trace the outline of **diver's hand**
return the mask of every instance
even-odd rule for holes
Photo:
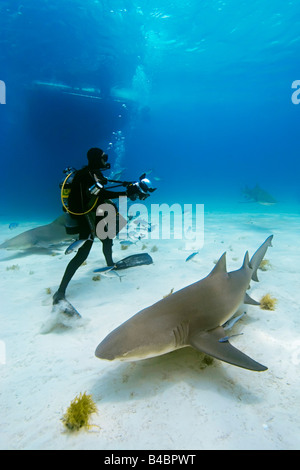
[[[102,176],[101,180],[100,180],[102,185],[106,185],[108,183],[108,179],[106,177]]]

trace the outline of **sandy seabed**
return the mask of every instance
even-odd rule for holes
[[[68,288],[68,299],[82,315],[82,319],[66,328],[55,323],[51,300],[69,259],[64,253],[66,245],[49,252],[45,251],[25,253],[1,250],[0,257],[1,280],[0,375],[0,449],[102,449],[106,450],[145,449],[169,450],[210,449],[300,449],[300,443],[300,288],[300,217],[298,213],[258,211],[245,213],[205,213],[205,241],[197,256],[185,263],[186,257],[198,247],[181,240],[143,240],[123,251],[118,241],[114,242],[114,257],[116,261],[131,254],[147,251],[153,257],[154,264],[130,268],[119,273],[123,277],[101,275],[100,281],[93,281],[93,270],[104,265],[100,242],[96,242],[86,263],[77,272]],[[268,368],[266,372],[252,372],[215,360],[208,366],[204,360],[205,355],[189,347],[155,358],[134,362],[108,362],[97,359],[94,354],[96,346],[114,328],[140,310],[161,299],[173,289],[178,290],[206,276],[223,252],[227,251],[227,270],[231,271],[240,268],[246,249],[252,255],[270,233],[274,235],[273,245],[265,255],[270,264],[266,271],[259,271],[259,283],[251,282],[250,296],[258,301],[267,292],[278,301],[274,312],[250,305],[242,307],[247,313],[234,327],[234,333],[244,333],[232,339],[232,344]],[[71,401],[81,392],[91,393],[99,412],[92,416],[92,427],[73,433],[67,431],[61,419]],[[13,232],[8,227],[10,221],[1,220],[1,242],[39,224],[40,222],[21,223]]]

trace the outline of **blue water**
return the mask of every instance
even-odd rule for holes
[[[6,104],[0,106],[1,185],[1,204],[0,215],[45,217],[59,215],[61,211],[58,185],[62,177],[62,171],[68,164],[80,168],[86,163],[85,153],[93,145],[108,149],[111,164],[125,168],[122,178],[135,179],[145,170],[158,188],[151,198],[153,202],[195,202],[218,208],[235,206],[241,199],[241,187],[258,183],[280,202],[274,210],[299,210],[300,197],[299,180],[299,142],[300,106],[292,103],[292,82],[300,79],[300,3],[295,0],[254,1],[236,0],[141,1],[131,0],[26,0],[3,0],[0,5],[0,79],[6,84]]]

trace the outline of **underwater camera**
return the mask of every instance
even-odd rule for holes
[[[145,172],[144,174],[140,176],[139,181],[134,183],[129,187],[128,186],[129,193],[129,197],[133,200],[139,198],[140,200],[144,200],[150,196],[149,192],[150,193],[154,192],[157,188],[152,188],[151,181],[147,178]]]

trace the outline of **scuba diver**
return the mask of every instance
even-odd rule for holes
[[[90,148],[87,153],[88,165],[77,171],[75,170],[69,174],[62,185],[62,195],[66,181],[70,176],[75,174],[71,183],[71,189],[68,199],[68,205],[63,204],[64,210],[68,212],[73,224],[77,225],[75,233],[79,233],[79,239],[82,243],[75,256],[68,264],[57,292],[53,296],[53,305],[57,305],[62,301],[66,302],[70,307],[65,309],[65,313],[73,316],[74,312],[78,313],[65,298],[65,292],[70,281],[77,270],[87,258],[92,247],[98,222],[104,218],[104,215],[99,216],[96,214],[98,206],[104,203],[109,203],[114,206],[117,214],[118,214],[117,208],[111,199],[127,196],[132,200],[139,199],[144,200],[149,196],[148,192],[155,191],[148,184],[149,182],[144,175],[140,178],[140,182],[132,183],[109,180],[103,176],[102,171],[109,169],[111,164],[107,163],[108,156],[102,149],[96,148]],[[106,262],[107,266],[115,266],[112,257],[112,250],[113,240],[108,237],[101,240],[102,244],[102,249]],[[109,182],[116,182],[120,186],[125,186],[127,190],[119,191],[112,191],[103,187]],[[118,215],[117,220],[116,234],[119,232],[118,227]]]

